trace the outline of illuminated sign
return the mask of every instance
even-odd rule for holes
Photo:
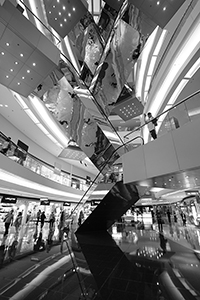
[[[71,206],[71,203],[67,202],[63,202],[63,206]]]
[[[40,205],[50,205],[50,200],[47,199],[49,198],[40,198]]]
[[[15,204],[17,201],[17,197],[12,196],[4,195],[1,200],[1,203],[10,203]]]

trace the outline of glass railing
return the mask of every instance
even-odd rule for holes
[[[8,147],[8,150],[4,150],[6,146],[9,142],[7,142],[7,138],[4,134],[0,132],[0,152],[5,155],[9,158],[18,163],[26,168],[31,170],[36,173],[53,181],[66,186],[74,188],[79,190],[86,191],[88,187],[85,180],[77,176],[66,173],[62,171],[58,172],[56,172],[54,167],[40,160],[29,153],[25,152],[12,142],[10,143],[10,147]]]
[[[177,103],[173,105],[167,105],[163,113],[153,117],[157,119],[157,125],[155,128],[158,137],[169,132],[178,128],[189,122],[191,122],[200,117],[200,109],[199,98],[200,90],[199,90],[185,98]],[[140,131],[142,134],[142,131],[151,121],[144,124],[130,132],[126,135],[123,137],[127,140],[129,139],[128,143],[132,142],[130,141],[131,135],[135,133]]]

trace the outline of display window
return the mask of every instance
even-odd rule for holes
[[[49,238],[51,232],[51,241],[59,241],[60,230],[62,226],[65,226],[65,221],[67,221],[73,207],[69,202],[69,206],[65,207],[63,202],[50,201],[48,205],[43,205],[40,200],[34,199],[19,198],[8,195],[0,196],[0,245],[4,246],[5,252],[4,260],[23,253],[29,252],[35,249],[35,246],[40,238],[44,245]]]

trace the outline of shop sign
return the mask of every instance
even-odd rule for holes
[[[17,201],[17,197],[10,196],[4,195],[1,200],[1,203],[10,203],[15,204]]]
[[[63,206],[71,206],[71,203],[67,202],[63,202]]]
[[[100,200],[92,200],[91,202],[91,206],[96,206],[102,201]]]
[[[40,200],[40,205],[50,205],[50,200],[46,198],[43,199],[42,197]]]

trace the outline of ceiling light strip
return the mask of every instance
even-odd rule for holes
[[[78,199],[78,201],[81,197],[81,195],[74,194],[72,193],[66,192],[49,187],[42,185],[38,183],[33,182],[26,179],[12,174],[3,170],[0,170],[0,180],[14,184],[39,191],[60,196],[68,197]]]
[[[55,122],[50,115],[50,113],[49,111],[48,113],[46,108],[38,97],[34,96],[29,96],[29,101],[30,99],[31,104],[37,113],[43,121],[48,129],[49,129],[49,132],[52,132],[56,137],[56,138],[60,143],[62,145],[65,147],[69,146],[68,145],[69,140],[62,130],[59,127]]]

